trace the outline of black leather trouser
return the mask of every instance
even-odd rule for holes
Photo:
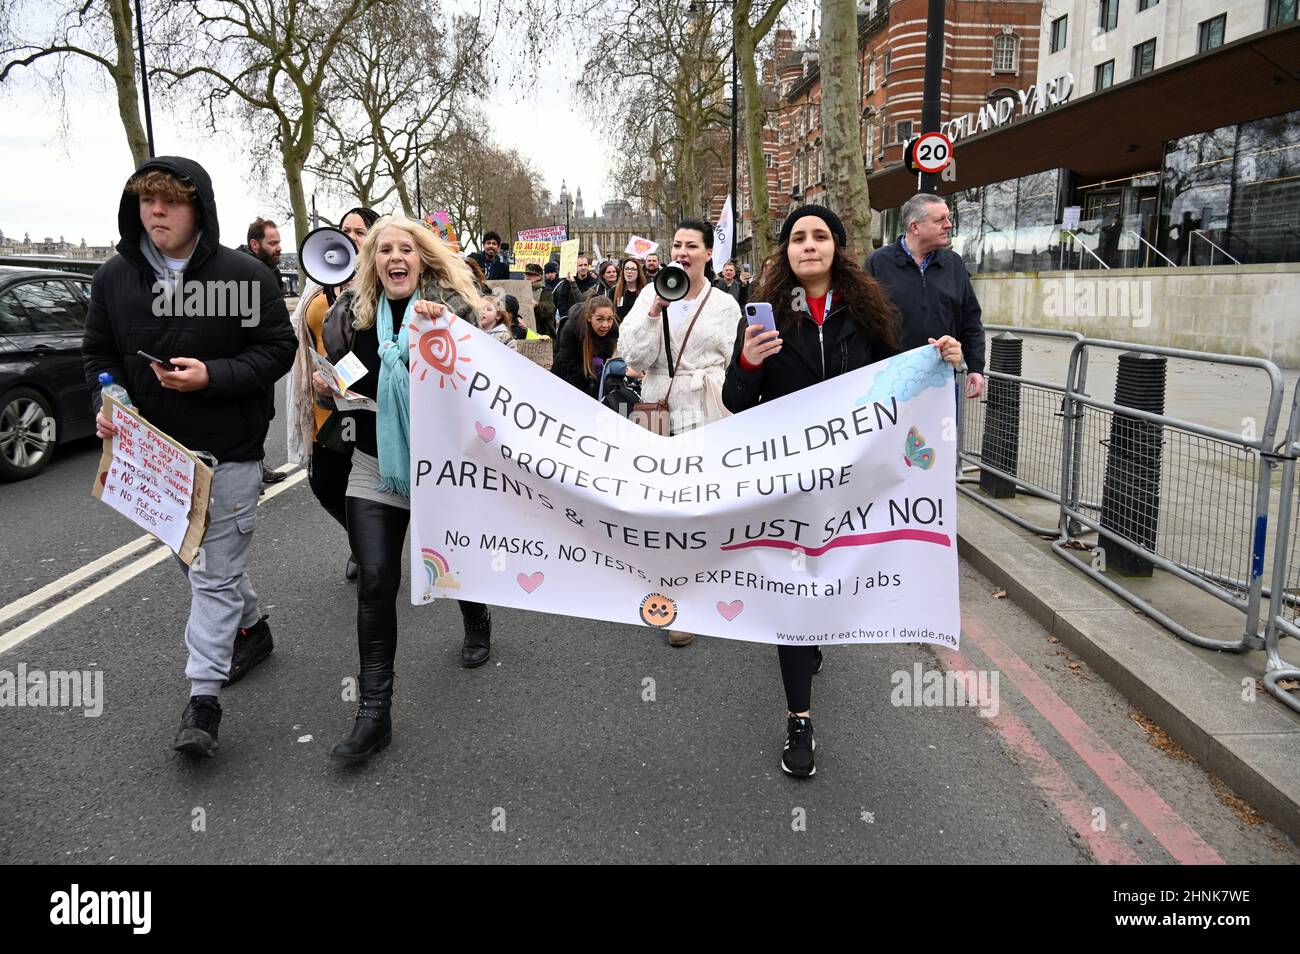
[[[346,497],[346,525],[353,554],[359,565],[357,627],[361,677],[364,686],[368,676],[392,673],[397,643],[396,603],[403,574],[402,553],[410,514],[408,510],[356,497]],[[479,622],[488,611],[485,604],[459,601],[466,625]]]
[[[346,529],[345,495],[352,464],[351,455],[337,452],[314,441],[308,477],[311,490],[322,506],[340,525]]]

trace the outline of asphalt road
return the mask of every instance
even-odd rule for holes
[[[354,710],[341,691],[356,665],[354,588],[343,580],[344,537],[300,481],[260,507],[251,570],[277,641],[274,656],[225,695],[220,749],[215,759],[191,763],[170,750],[185,698],[183,630],[189,591],[175,564],[165,560],[0,655],[0,671],[98,669],[104,673],[103,712],[93,719],[71,709],[0,707],[0,862],[627,862],[1092,863],[1096,861],[1290,863],[1300,858],[1291,841],[1238,805],[1196,765],[1154,746],[1124,700],[963,563],[961,585],[967,625],[961,658],[922,646],[832,647],[813,688],[818,774],[811,780],[787,779],[778,768],[785,709],[773,647],[704,637],[685,650],[670,649],[659,631],[508,609],[495,611],[492,662],[473,672],[458,667],[459,613],[447,602],[416,608],[400,600],[394,745],[364,766],[342,766],[327,759],[328,748],[347,733]],[[133,526],[88,495],[98,444],[67,447],[38,479],[0,487],[0,614],[4,605],[140,535]],[[894,706],[891,675],[918,665],[1000,671],[998,717],[986,718],[973,707]],[[282,416],[267,441],[272,464],[285,460]],[[0,623],[0,638],[42,610],[36,608]]]

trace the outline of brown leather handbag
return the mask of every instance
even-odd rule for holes
[[[629,419],[640,426],[660,436],[666,437],[671,436],[669,407],[669,400],[675,377],[675,372],[668,314],[666,308],[662,316],[664,341],[670,384],[664,398],[656,402],[638,403],[633,406]],[[691,333],[713,288],[710,284],[697,307],[684,336],[679,355],[684,353]]]

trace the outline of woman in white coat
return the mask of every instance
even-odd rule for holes
[[[668,395],[671,433],[676,434],[705,425],[730,414],[722,403],[721,390],[741,316],[738,304],[732,296],[715,292],[704,272],[712,254],[713,230],[705,221],[687,220],[678,225],[672,245],[672,260],[687,271],[691,286],[685,298],[671,304],[658,296],[651,285],[642,291],[619,328],[619,348],[628,365],[644,374],[641,393],[643,402],[654,403]],[[669,393],[670,380],[665,350],[663,313],[667,311],[675,380]]]
[[[712,255],[713,230],[705,221],[687,220],[679,224],[672,243],[672,260],[686,270],[691,284],[685,298],[671,304],[657,295],[652,285],[643,290],[619,328],[619,351],[629,366],[644,374],[641,392],[642,402],[653,403],[668,398],[670,432],[675,435],[730,415],[722,401],[722,387],[741,318],[740,309],[734,297],[713,288],[704,270]],[[672,646],[687,646],[695,639],[692,634],[670,630],[669,641]],[[665,346],[664,313],[668,314],[668,334],[672,351],[673,377],[669,376]]]

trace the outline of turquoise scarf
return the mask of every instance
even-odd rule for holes
[[[410,497],[408,316],[413,315],[414,304],[422,299],[417,288],[410,300],[400,328],[394,334],[391,308],[387,296],[380,294],[375,326],[379,344],[380,369],[377,390],[378,413],[375,419],[381,481],[377,489],[406,497]]]

